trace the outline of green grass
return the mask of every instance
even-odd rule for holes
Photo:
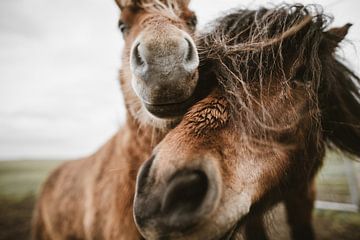
[[[32,195],[37,193],[41,184],[52,169],[53,169],[61,163],[61,161],[34,161],[25,160],[21,161],[0,161],[0,196],[2,197],[20,199],[28,195]]]
[[[315,230],[319,240],[335,240],[333,239],[340,240],[360,240],[360,213],[353,213],[336,211],[322,210],[316,210],[314,216],[314,220]]]
[[[35,202],[35,198],[32,194],[27,196],[20,199],[8,198],[0,197],[0,240],[25,240],[30,239],[30,225],[33,207]]]
[[[32,212],[36,196],[40,188],[41,184],[52,170],[62,162],[60,161],[35,161],[26,160],[22,161],[0,161],[0,240],[26,240],[30,238],[30,224]]]

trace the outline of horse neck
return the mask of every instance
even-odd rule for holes
[[[142,124],[137,120],[128,112],[127,117],[125,124],[116,135],[114,139],[116,147],[116,155],[124,159],[134,170],[140,166],[143,162],[149,158],[151,154],[154,147],[162,140],[166,133],[166,131],[161,130],[152,126],[148,124]]]

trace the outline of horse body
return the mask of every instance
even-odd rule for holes
[[[37,208],[34,225],[34,239],[139,239],[139,234],[132,219],[132,203],[133,199],[129,197],[134,195],[136,173],[143,160],[149,158],[154,144],[162,137],[154,135],[152,127],[141,127],[132,119],[96,153],[88,158],[67,162],[53,172],[44,186]]]
[[[121,239],[128,240],[141,238],[134,224],[132,209],[137,171],[144,160],[149,158],[153,148],[163,137],[172,125],[178,122],[186,108],[195,100],[197,81],[197,74],[198,56],[192,37],[196,23],[195,14],[187,8],[189,1],[171,0],[147,1],[116,0],[121,12],[119,26],[125,39],[125,47],[123,51],[122,68],[120,72],[120,83],[125,101],[127,116],[126,124],[102,147],[90,157],[64,163],[51,174],[45,183],[36,205],[33,218],[32,239]],[[173,66],[172,73],[162,67],[164,64]],[[179,86],[173,89],[169,88],[172,83]]]

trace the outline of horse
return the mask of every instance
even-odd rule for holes
[[[138,169],[144,160],[148,159],[154,146],[160,141],[168,130],[181,119],[188,107],[194,103],[201,95],[206,93],[205,89],[198,79],[198,70],[199,60],[198,53],[194,39],[196,24],[196,14],[188,8],[190,1],[174,0],[115,0],[121,12],[119,24],[125,43],[122,59],[122,67],[120,71],[120,83],[126,107],[127,118],[124,126],[92,156],[78,160],[66,162],[56,169],[48,178],[43,186],[35,207],[32,223],[32,239],[137,239],[141,238],[134,224],[132,209],[136,175]]]
[[[283,202],[287,213],[287,219],[293,240],[315,239],[312,223],[312,211],[314,207],[315,192],[314,179],[322,165],[326,147],[337,148],[350,155],[360,157],[360,79],[351,70],[338,60],[335,51],[348,32],[351,24],[336,28],[329,28],[331,21],[319,6],[280,5],[272,8],[261,8],[257,10],[239,9],[219,18],[211,26],[211,30],[201,35],[198,47],[200,58],[199,78],[215,79],[216,85],[209,95],[192,106],[177,126],[169,132],[155,148],[151,156],[142,166],[137,176],[134,206],[134,217],[138,228],[144,239],[203,239],[212,240],[241,239],[268,239],[263,215],[278,203]]]

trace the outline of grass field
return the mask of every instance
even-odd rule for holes
[[[30,222],[32,211],[35,201],[35,197],[42,183],[50,171],[60,164],[62,161],[37,161],[25,160],[23,161],[0,161],[0,240],[24,240],[29,239],[30,233]]]
[[[20,199],[24,196],[29,195],[33,195],[37,193],[42,182],[45,179],[49,172],[61,163],[61,161],[38,161],[24,160],[22,161],[0,161],[0,196],[4,197],[9,197],[13,198]]]
[[[29,239],[31,213],[35,200],[36,196],[43,181],[52,169],[59,165],[62,161],[35,161],[25,160],[23,161],[0,161],[0,240],[22,240]],[[325,240],[360,240],[360,214],[354,213],[324,210],[316,210],[314,221],[318,239]],[[327,157],[326,163],[318,178],[318,197],[322,200],[350,202],[349,190],[347,185],[343,162],[338,159],[337,155],[332,154]],[[289,235],[287,227],[285,223],[285,215],[281,205],[274,210],[269,219],[270,232],[273,239],[289,240]],[[360,172],[360,164],[354,162],[354,171]]]

